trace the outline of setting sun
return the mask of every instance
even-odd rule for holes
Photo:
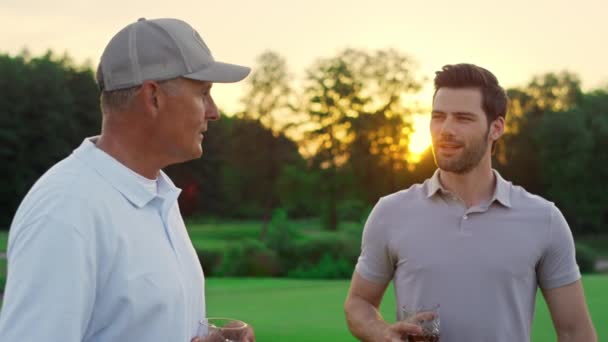
[[[429,128],[429,115],[420,114],[415,116],[413,120],[413,131],[410,136],[409,146],[409,153],[407,157],[408,162],[413,163],[419,162],[421,158],[423,153],[430,147],[431,143],[431,138]]]

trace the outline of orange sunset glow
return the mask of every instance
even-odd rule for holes
[[[310,67],[317,59],[334,56],[340,50],[351,47],[369,51],[391,48],[410,56],[415,63],[415,76],[424,82],[419,94],[428,94],[435,71],[450,63],[469,62],[484,66],[495,73],[505,88],[524,85],[533,75],[549,71],[568,69],[581,77],[583,88],[590,89],[608,83],[603,71],[608,55],[608,46],[596,42],[604,41],[608,33],[605,4],[601,1],[585,0],[578,2],[576,8],[565,2],[516,0],[501,4],[478,0],[459,2],[440,0],[430,5],[423,2],[404,2],[384,0],[354,4],[346,0],[293,2],[266,0],[251,2],[233,0],[209,3],[190,0],[162,1],[125,1],[109,0],[94,10],[88,4],[62,0],[53,1],[29,0],[1,2],[0,7],[0,30],[3,34],[0,50],[14,55],[26,48],[30,54],[41,54],[50,49],[59,55],[66,53],[77,63],[95,68],[105,44],[116,30],[140,18],[176,17],[187,21],[199,30],[218,60],[253,66],[258,55],[265,51],[274,51],[285,58],[296,90]],[[214,86],[213,92],[217,104],[228,116],[243,110],[244,84]],[[413,120],[412,136],[408,138],[410,155],[403,157],[414,164],[430,144],[427,116],[416,116]],[[456,27],[454,19],[472,17],[476,20],[458,20]],[[430,96],[425,96],[423,104],[428,107]],[[555,25],[566,21],[569,25]],[[512,25],[516,16],[518,24]]]

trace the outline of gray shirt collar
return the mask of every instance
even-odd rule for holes
[[[511,192],[511,188],[512,184],[504,179],[495,169],[492,170],[496,177],[496,186],[492,197],[489,202],[490,203],[497,201],[506,207],[511,208],[511,202],[510,198]],[[438,192],[444,193],[448,192],[442,185],[439,179],[439,168],[434,173],[432,177],[427,180],[426,183],[427,197],[430,198]]]

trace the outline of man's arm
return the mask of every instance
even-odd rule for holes
[[[559,342],[596,342],[597,338],[588,310],[585,300],[583,288],[580,280],[568,285],[552,289],[543,289],[542,292],[549,309]]]
[[[419,326],[400,322],[391,325],[384,321],[379,311],[380,304],[388,283],[376,283],[366,280],[355,270],[352,280],[351,285],[344,307],[348,327],[354,336],[363,341],[385,341],[389,342],[398,341],[402,341],[401,336],[405,334],[418,334],[422,332]]]

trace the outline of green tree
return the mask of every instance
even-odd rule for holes
[[[508,89],[509,103],[505,134],[497,145],[496,161],[495,165],[505,177],[524,187],[530,192],[543,195],[546,191],[543,181],[542,172],[539,159],[542,146],[545,142],[537,139],[540,123],[544,116],[548,115],[552,117],[554,113],[566,111],[576,106],[582,99],[582,91],[580,85],[580,81],[576,75],[567,72],[549,73],[534,77],[525,88]]]
[[[99,133],[101,117],[98,106],[98,91],[90,66],[76,66],[68,56],[58,57],[49,51],[43,56],[32,58],[25,52],[16,56],[0,55],[0,114],[0,156],[4,166],[0,175],[4,181],[0,191],[0,207],[4,209],[0,213],[0,226],[6,229],[20,201],[38,177],[56,162],[70,154],[72,150],[78,146],[84,137],[95,135]]]
[[[207,215],[237,218],[259,218],[263,216],[267,197],[279,198],[279,181],[268,178],[264,146],[275,144],[275,158],[285,166],[300,163],[302,159],[295,143],[281,134],[277,136],[257,120],[246,119],[224,116],[219,121],[211,123],[203,144],[204,152],[203,157],[189,162],[170,166],[166,170],[177,185],[183,189],[180,199],[180,206],[185,216],[196,215]]]
[[[338,168],[348,161],[347,147],[353,137],[352,131],[350,130],[351,120],[363,111],[363,106],[366,100],[360,97],[362,85],[359,79],[357,80],[344,59],[339,57],[319,60],[307,73],[307,82],[305,90],[306,103],[303,111],[309,116],[309,128],[305,135],[306,144],[312,144],[316,150],[312,160],[314,166],[319,169],[323,180],[319,189],[317,189],[319,197],[325,203],[322,207],[325,227],[330,230],[336,230],[338,222],[337,213],[337,204],[340,199],[340,191],[345,185],[338,175]]]
[[[422,81],[415,76],[417,65],[411,58],[392,49],[369,52],[350,49],[343,53],[344,58],[362,84],[362,96],[367,99],[363,111],[352,121],[351,130],[354,136],[349,148],[350,165],[353,171],[356,188],[363,192],[360,198],[368,204],[373,204],[379,197],[408,185],[409,167],[406,158],[408,154],[409,136],[411,132],[411,117],[416,108],[405,100],[405,96],[415,93],[420,90]]]
[[[290,77],[286,60],[275,52],[267,51],[258,57],[252,73],[247,79],[245,95],[242,99],[245,110],[238,116],[245,119],[257,120],[275,136],[268,136],[266,131],[255,129],[247,129],[240,131],[237,139],[244,139],[248,142],[239,146],[245,148],[255,146],[255,150],[241,157],[257,165],[259,174],[255,186],[261,185],[268,190],[258,193],[259,203],[263,208],[261,238],[265,236],[272,213],[279,204],[280,199],[278,191],[274,191],[285,163],[293,159],[294,155],[284,159],[285,155],[281,149],[285,146],[284,130],[290,126],[290,117],[294,116],[293,93],[289,83]],[[255,142],[253,146],[251,142]]]
[[[281,132],[290,124],[290,118],[294,113],[294,94],[290,84],[291,79],[286,60],[276,52],[266,51],[257,58],[252,72],[245,81],[245,93],[241,101],[245,108],[243,112],[237,114],[237,117],[247,119],[258,120],[266,127],[276,133]]]
[[[564,112],[553,113],[544,116],[540,124],[538,139],[541,143],[540,162],[543,173],[543,183],[547,190],[547,196],[556,203],[564,213],[575,232],[584,234],[595,233],[608,230],[608,199],[603,185],[608,177],[608,121],[608,91],[596,91],[584,96],[580,104]]]
[[[375,202],[379,195],[398,189],[403,182],[398,179],[408,167],[406,161],[411,109],[404,102],[404,95],[420,90],[421,82],[413,75],[416,67],[410,58],[393,50],[382,50],[370,52],[348,48],[332,58],[320,60],[309,69],[304,96],[305,102],[304,111],[309,117],[305,144],[313,146],[315,151],[312,161],[322,174],[323,183],[320,190],[326,202],[324,206],[327,229],[334,230],[337,225],[337,203],[345,198],[358,198],[365,202]]]

